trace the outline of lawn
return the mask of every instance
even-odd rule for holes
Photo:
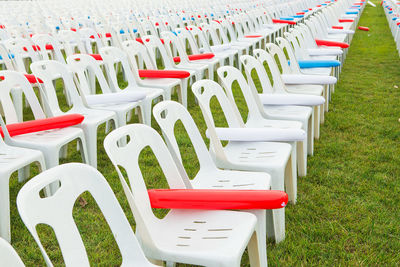
[[[369,32],[357,30],[354,37],[328,112],[321,128],[321,138],[315,142],[315,155],[309,158],[308,175],[298,179],[298,201],[296,205],[289,205],[286,210],[286,240],[278,245],[268,241],[268,261],[270,266],[317,265],[339,265],[392,266],[400,264],[400,124],[398,120],[400,113],[400,62],[383,10],[379,5],[375,8],[367,5],[359,25],[371,27]],[[82,234],[92,265],[113,266],[121,263],[120,255],[112,236],[96,204],[90,196],[85,194],[86,205],[77,201],[74,210],[74,217]],[[38,247],[20,219],[15,203],[17,193],[23,185],[18,183],[15,174],[10,182],[12,233],[13,245],[27,266],[43,266],[44,262]],[[133,227],[135,223],[116,173],[104,151],[102,144],[105,136],[103,126],[100,131],[98,142],[99,150],[99,170],[107,179]],[[148,188],[167,188],[166,182],[151,151],[145,151],[140,160]],[[62,264],[62,257],[53,233],[49,227],[41,225],[38,229],[50,257],[57,266]],[[178,128],[184,153],[184,165],[190,177],[194,176],[199,167],[186,135]],[[189,93],[189,110],[204,135],[205,125],[199,108],[195,103],[193,94]],[[80,161],[80,155],[73,150],[77,147],[70,145],[68,158],[62,162]],[[248,266],[248,259],[244,257],[242,266]],[[155,211],[161,217],[166,211]],[[153,127],[160,130],[153,119]]]

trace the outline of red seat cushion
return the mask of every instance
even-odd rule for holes
[[[33,84],[38,83],[43,83],[43,81],[39,78],[38,78],[35,76],[31,74],[24,74],[24,75],[28,80],[29,82]]]
[[[359,30],[368,31],[369,31],[369,28],[368,27],[360,26],[358,28]]]
[[[139,76],[143,78],[180,78],[178,79],[186,78],[190,76],[190,73],[186,71],[172,70],[139,70]]]
[[[91,56],[95,59],[99,61],[103,60],[100,54],[88,54]]]
[[[349,46],[349,44],[341,42],[330,41],[326,40],[321,40],[317,39],[315,40],[317,45],[320,46],[331,46],[335,47],[348,48]]]
[[[277,209],[285,207],[288,201],[288,196],[285,192],[276,190],[228,190],[220,189],[216,190],[210,189],[153,189],[148,191],[149,196],[152,208],[177,209],[202,209],[211,210],[234,209]]]
[[[260,38],[263,36],[261,35],[247,35],[243,37],[247,38]]]
[[[84,116],[79,114],[68,114],[70,115],[65,115],[54,117],[49,118],[30,121],[23,122],[21,123],[9,124],[6,126],[10,136],[13,136],[25,134],[54,129],[63,128],[79,124],[84,120]],[[4,137],[3,131],[0,128],[0,134]]]
[[[332,29],[343,29],[343,26],[332,26]]]
[[[272,18],[272,22],[275,23],[282,23],[286,24],[295,25],[296,23],[297,22],[287,20],[273,19]]]
[[[339,19],[338,21],[341,23],[349,22],[353,22],[355,20],[349,19]]]
[[[54,50],[54,47],[50,44],[48,44],[44,47],[46,47],[46,50]]]
[[[143,38],[136,38],[136,41],[141,43],[144,44],[143,40],[141,39]],[[164,41],[161,37],[160,40],[163,45],[164,43]],[[144,41],[149,42],[150,39],[147,39]]]
[[[189,60],[192,61],[199,60],[210,59],[214,57],[215,55],[212,53],[205,53],[203,54],[198,54],[192,55],[188,55]],[[179,63],[180,61],[180,57],[174,57],[173,59],[175,63]]]

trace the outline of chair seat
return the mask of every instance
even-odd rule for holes
[[[23,148],[5,145],[1,147],[0,158],[0,172],[11,173],[21,168],[21,166],[25,166],[28,162],[33,163],[31,162],[37,161],[43,159],[43,155],[40,151]]]
[[[297,121],[275,120],[263,119],[259,119],[256,121],[252,121],[245,123],[246,127],[257,127],[270,128],[289,129],[301,129],[303,124]]]
[[[303,106],[269,106],[264,105],[264,109],[267,114],[268,115],[275,118],[280,119],[291,119],[301,121],[307,121],[310,116],[311,116],[312,112],[312,108]]]
[[[147,78],[145,79],[140,81],[141,85],[150,87],[153,86],[172,87],[180,84],[181,80],[176,78]]]
[[[209,211],[187,210],[171,210],[159,223],[152,234],[157,251],[150,255],[146,253],[146,244],[144,248],[146,255],[152,258],[165,260],[174,262],[191,263],[195,262],[200,265],[211,266],[223,266],[219,264],[227,261],[227,258],[232,257],[231,263],[235,263],[240,258],[254,230],[256,223],[256,217],[252,214],[244,212],[228,211]]]
[[[230,162],[236,165],[240,165],[251,166],[252,170],[264,171],[268,168],[275,168],[279,167],[284,168],[291,154],[291,145],[285,143],[271,142],[229,142],[227,146],[224,147],[225,154]]]
[[[44,145],[48,146],[49,145],[63,145],[83,135],[82,130],[76,127],[69,127],[67,128],[57,129],[44,131],[35,133],[23,134],[24,135],[14,136],[12,139],[20,145],[28,145],[31,147],[38,147]]]
[[[318,95],[318,96],[322,95],[323,91],[323,86],[319,85],[286,85],[286,88],[289,92],[299,94],[303,94]]]
[[[270,190],[270,182],[271,178],[269,174],[265,173],[249,172],[224,170],[218,169],[214,169],[213,171],[209,170],[203,171],[200,170],[195,177],[191,182],[193,188],[200,189],[243,189],[243,190],[255,189],[262,190],[260,189]]]

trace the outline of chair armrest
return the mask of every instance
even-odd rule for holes
[[[277,190],[229,190],[219,189],[215,190],[209,189],[153,189],[148,191],[149,198],[152,208],[175,209],[191,209],[204,210],[249,209],[279,209],[285,207],[288,201],[288,196],[285,192]]]

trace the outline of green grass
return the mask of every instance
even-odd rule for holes
[[[286,210],[286,240],[278,245],[268,241],[268,261],[270,266],[317,265],[337,265],[394,266],[400,263],[400,143],[400,125],[398,121],[400,114],[400,61],[381,6],[375,8],[367,6],[359,24],[371,27],[369,32],[357,31],[354,38],[324,124],[321,129],[321,138],[315,142],[315,155],[309,158],[308,176],[298,179],[298,202],[295,206],[289,205]],[[121,261],[117,247],[95,202],[86,194],[87,205],[82,207],[78,202],[74,209],[74,217],[82,234],[92,264],[104,266],[118,265]],[[39,249],[19,217],[15,203],[17,193],[23,184],[19,184],[15,176],[10,183],[11,197],[12,243],[27,266],[43,266],[44,262]],[[100,131],[98,144],[99,148],[99,169],[106,177],[134,228],[134,221],[116,173],[105,153],[102,144],[105,135],[103,127]],[[145,151],[140,159],[147,185],[151,188],[166,188],[166,182],[150,151]],[[39,231],[46,248],[55,265],[62,265],[63,261],[52,231],[47,226],[40,226]],[[198,168],[194,155],[186,137],[182,132],[181,139],[184,154],[184,163],[189,174],[192,178]],[[205,126],[199,107],[195,104],[193,95],[189,93],[189,110],[203,133]],[[67,161],[80,161],[80,154],[74,151],[75,146],[71,144]],[[248,266],[248,260],[244,256],[243,266]],[[163,211],[156,211],[158,216],[163,216]],[[159,129],[153,120],[153,127]]]

